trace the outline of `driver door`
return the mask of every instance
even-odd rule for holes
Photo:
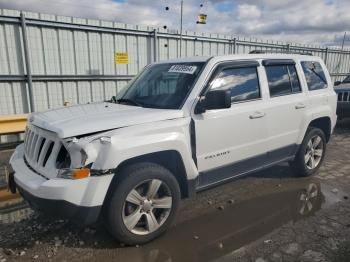
[[[209,82],[208,90],[219,88],[231,90],[231,108],[212,110],[207,110],[203,113],[193,115],[195,128],[196,142],[196,155],[197,163],[200,175],[199,180],[199,187],[205,187],[255,169],[264,165],[267,159],[267,143],[268,135],[266,123],[266,101],[263,99],[258,75],[259,65],[256,61],[245,61],[219,65]]]

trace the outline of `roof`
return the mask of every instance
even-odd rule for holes
[[[264,59],[284,59],[307,60],[320,60],[322,59],[316,56],[315,56],[296,54],[233,54],[233,55],[211,56],[199,56],[180,58],[173,59],[167,60],[163,60],[156,63],[179,63],[184,62],[182,63],[191,62],[205,62],[211,59],[218,61],[233,60],[234,60],[257,59],[255,60]]]

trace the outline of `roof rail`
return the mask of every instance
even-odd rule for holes
[[[314,55],[310,52],[303,52],[289,51],[285,51],[269,50],[253,50],[248,53],[250,54],[265,54],[269,53],[286,54],[294,54],[305,55],[312,56]]]

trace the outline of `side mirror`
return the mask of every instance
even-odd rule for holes
[[[334,84],[334,86],[337,86],[341,84],[341,81],[335,81]]]
[[[204,113],[206,110],[230,108],[231,106],[231,94],[230,90],[212,90],[208,92],[207,92],[205,96],[201,98],[201,99],[197,105],[195,111],[196,114]]]

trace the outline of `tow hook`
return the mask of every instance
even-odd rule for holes
[[[14,172],[10,172],[12,173],[8,173],[7,181],[8,189],[12,194],[16,194],[16,184],[14,178]]]

